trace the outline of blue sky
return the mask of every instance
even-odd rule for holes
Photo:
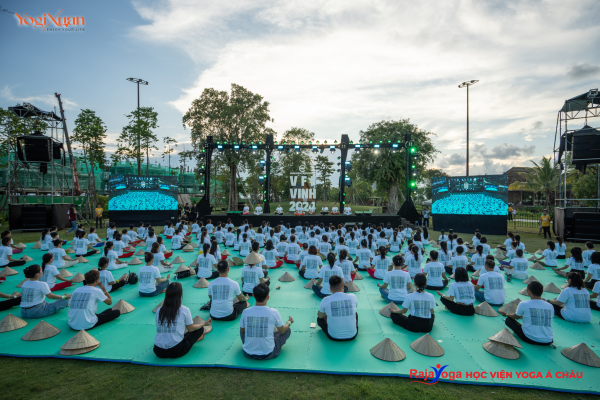
[[[343,132],[356,139],[360,130],[381,119],[409,118],[420,127],[435,132],[435,145],[442,151],[434,164],[453,175],[464,174],[466,90],[456,88],[464,80],[480,79],[471,89],[471,173],[499,173],[511,167],[529,165],[528,160],[551,154],[557,111],[566,99],[600,86],[599,30],[600,2],[594,0],[568,1],[380,1],[376,0],[316,1],[123,1],[26,1],[1,1],[0,32],[3,60],[0,64],[3,79],[0,85],[0,106],[6,107],[25,100],[49,110],[54,106],[53,93],[58,90],[67,102],[67,119],[71,128],[80,108],[94,109],[109,127],[108,151],[113,150],[116,137],[126,122],[125,114],[136,108],[136,86],[124,79],[134,77],[148,80],[151,85],[141,87],[141,106],[152,106],[159,112],[159,137],[170,136],[183,143],[189,140],[189,131],[182,129],[181,116],[206,86],[228,91],[231,83],[241,84],[271,102],[272,127],[280,134],[294,125],[314,131],[318,139],[338,139]],[[44,31],[20,24],[13,12],[30,16],[55,15],[62,9],[61,16],[84,16],[86,21],[84,32]]]

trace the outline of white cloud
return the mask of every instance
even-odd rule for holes
[[[45,111],[52,111],[49,107],[44,107],[39,104],[40,103],[51,107],[56,106],[58,111],[58,101],[54,95],[47,94],[49,95],[28,96],[26,97],[13,94],[13,89],[6,85],[0,90],[0,97],[11,102],[22,104],[25,102],[30,103],[39,108]],[[78,104],[61,96],[64,109],[68,110],[77,108]]]

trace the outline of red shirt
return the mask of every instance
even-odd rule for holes
[[[70,209],[68,212],[70,222],[71,221],[75,221],[77,220],[76,216],[76,212],[72,212]]]

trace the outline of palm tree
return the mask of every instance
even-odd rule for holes
[[[546,210],[549,206],[550,200],[550,196],[554,191],[560,176],[560,170],[557,165],[552,166],[551,162],[551,158],[542,157],[541,161],[539,164],[532,160],[530,160],[534,167],[527,172],[521,173],[519,174],[525,178],[524,182],[517,181],[509,186],[509,190],[516,190],[527,191],[537,193],[543,193],[545,197],[545,204]]]

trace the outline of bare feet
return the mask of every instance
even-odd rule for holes
[[[204,339],[205,337],[205,333],[201,334],[203,335],[196,341],[198,342]]]

